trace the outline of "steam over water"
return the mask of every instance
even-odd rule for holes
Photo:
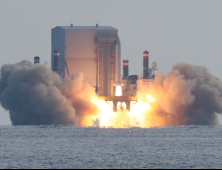
[[[211,74],[207,68],[202,66],[194,66],[189,64],[183,63],[179,63],[181,64],[174,65],[172,71],[165,76],[158,72],[155,80],[153,85],[152,83],[147,90],[139,92],[139,97],[144,98],[145,94],[150,94],[156,98],[156,101],[152,104],[153,109],[150,113],[151,118],[153,122],[158,122],[153,124],[153,126],[174,125],[214,125],[219,123],[217,118],[216,113],[222,113],[222,83],[220,79]]]
[[[84,80],[84,75],[80,74],[67,77],[62,80],[47,67],[40,64],[34,65],[26,60],[16,64],[5,65],[1,67],[0,90],[0,103],[9,113],[13,125],[39,125],[37,126],[16,126],[0,127],[0,168],[7,168],[221,168],[222,146],[222,126],[199,126],[203,125],[218,125],[217,114],[222,113],[222,82],[209,72],[207,68],[183,63],[174,65],[172,71],[165,76],[158,72],[155,81],[145,91],[138,91],[139,102],[129,115],[126,110],[121,111],[109,119],[119,124],[113,128],[83,128],[94,125],[96,115],[101,114],[101,118],[107,118],[108,111],[105,107],[105,112],[101,113],[103,102],[99,101],[92,87]],[[134,115],[137,124],[146,128],[134,128],[118,129],[121,122],[130,127],[130,115]],[[110,120],[96,120],[98,125],[101,122],[109,124]],[[178,127],[153,128],[149,127],[166,126],[171,125]]]
[[[20,63],[12,65],[5,65],[1,68],[0,91],[1,105],[7,110],[9,110],[11,120],[13,125],[41,125],[60,124],[81,126],[85,117],[88,115],[93,115],[97,111],[97,107],[89,101],[95,93],[94,88],[83,81],[83,75],[81,74],[68,77],[62,81],[58,75],[52,72],[50,68],[40,64],[34,65],[31,62],[25,61],[20,62]]]
[[[84,75],[80,74],[67,77],[63,80],[49,68],[40,64],[34,65],[26,60],[16,64],[3,65],[1,69],[0,88],[0,102],[3,107],[9,111],[11,121],[13,125],[49,125],[53,124],[60,125],[85,126],[93,126],[96,117],[101,111],[100,105],[92,101],[92,99],[98,98],[94,92],[94,88],[84,81]],[[218,124],[216,113],[222,113],[222,81],[210,73],[206,67],[196,66],[184,63],[174,65],[172,71],[165,76],[158,72],[154,81],[145,91],[138,91],[139,102],[138,103],[139,109],[130,114],[135,116],[135,120],[138,125],[145,127],[149,127],[173,125],[214,125]],[[126,126],[132,126],[129,115],[125,109],[124,111],[116,114],[116,117],[111,117],[112,121],[117,123],[122,122]],[[154,101],[150,104],[146,96],[149,96]],[[147,107],[143,108],[141,103],[145,104]],[[106,113],[103,113],[103,117],[106,117]],[[116,127],[114,123],[109,125]],[[102,119],[96,122],[102,122]]]
[[[35,126],[9,126],[7,127],[0,127],[0,146],[1,150],[0,159],[0,166],[2,169],[7,168],[210,168],[221,168],[222,146],[222,126],[191,126],[174,128],[170,127],[163,129],[159,128],[149,129],[132,128],[128,129],[79,128],[75,127]]]

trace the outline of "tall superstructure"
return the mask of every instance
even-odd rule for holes
[[[95,90],[100,98],[105,100],[116,112],[119,106],[125,106],[129,111],[138,100],[137,95],[137,91],[146,90],[153,81],[154,77],[155,77],[154,72],[156,69],[156,63],[152,63],[152,68],[149,67],[149,52],[144,50],[143,57],[143,77],[139,77],[136,75],[129,75],[129,60],[123,60],[123,71],[122,68],[121,43],[118,34],[118,30],[110,26],[97,26],[59,26],[52,29],[51,67],[54,72],[58,73],[61,77],[65,77],[69,75],[74,75],[78,73],[83,73],[85,82],[86,80],[91,86],[95,87]],[[122,72],[124,73],[122,77]]]
[[[80,72],[84,74],[84,79],[89,82],[89,84],[95,87],[95,89],[99,96],[111,96],[115,95],[115,88],[114,86],[118,78],[116,77],[123,74],[119,73],[118,66],[120,64],[118,60],[118,56],[116,54],[116,47],[119,48],[120,42],[118,38],[118,30],[110,26],[72,26],[59,26],[52,29],[52,35],[51,64],[52,70],[55,70],[54,59],[54,50],[59,51],[59,69],[60,75],[66,76],[76,74]]]

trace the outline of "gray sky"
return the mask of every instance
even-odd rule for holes
[[[202,65],[208,67],[213,74],[222,79],[221,69],[222,55],[221,51],[222,39],[222,24],[221,20],[222,12],[221,8],[222,1],[218,0],[208,1],[210,0],[127,0],[45,0],[1,0],[0,11],[0,45],[1,53],[0,64],[13,63],[23,60],[28,60],[33,61],[33,57],[37,55],[41,57],[41,63],[47,61],[50,67],[51,43],[51,30],[53,27],[70,25],[70,17],[74,26],[92,26],[96,24],[99,17],[99,24],[103,26],[112,26],[118,29],[122,45],[122,58],[130,60],[130,74],[142,74],[142,58],[144,49],[150,51],[150,62],[157,62],[158,68],[166,74],[170,71],[173,65],[179,62],[185,62],[197,65]],[[8,125],[10,122],[7,112],[0,108],[0,125]]]

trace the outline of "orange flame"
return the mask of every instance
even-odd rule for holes
[[[116,86],[116,96],[122,96],[122,87],[120,86]]]
[[[96,104],[99,109],[99,113],[95,116],[91,118],[94,121],[98,120],[99,124],[99,126],[104,127],[124,128],[133,127],[131,126],[145,127],[147,128],[152,127],[152,123],[149,123],[151,122],[146,120],[151,120],[152,114],[151,115],[152,108],[151,104],[155,103],[155,98],[150,95],[147,95],[146,98],[145,98],[138,96],[139,97],[139,101],[132,107],[130,113],[126,108],[126,103],[118,103],[118,112],[113,112],[113,106],[112,102],[107,102],[104,100],[97,98],[99,97],[95,97],[90,101],[95,104]]]

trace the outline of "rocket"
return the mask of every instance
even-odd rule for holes
[[[122,65],[121,61],[122,63],[121,50],[121,45],[119,37],[116,42],[116,67],[117,65],[116,69],[117,67],[115,78],[115,86],[123,86],[122,81],[122,71],[121,67]]]

